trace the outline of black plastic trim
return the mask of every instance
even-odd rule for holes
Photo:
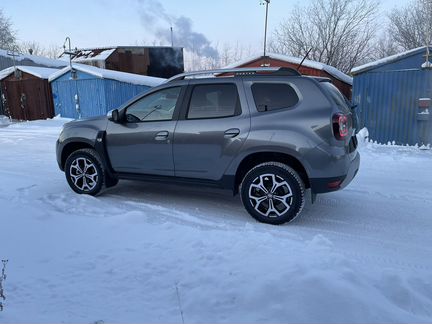
[[[105,143],[106,141],[106,131],[98,131],[94,147],[102,161],[106,176],[106,184],[109,188],[111,181],[112,180],[118,179],[117,178],[112,168],[107,152]]]
[[[206,187],[210,187],[224,189],[233,190],[235,177],[225,175],[219,180],[209,180],[192,178],[188,178],[172,176],[146,175],[148,174],[121,173],[117,173],[116,176],[118,179],[131,180],[135,180],[149,182],[154,182],[175,184],[194,185],[198,185]]]
[[[313,178],[309,179],[312,191],[315,194],[325,193],[337,191],[342,188],[341,187],[341,186],[334,188],[330,188],[329,189],[328,184],[333,182],[340,181],[341,183],[342,184],[346,177],[346,175],[344,176],[325,178]]]

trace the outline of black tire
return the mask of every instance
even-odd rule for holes
[[[102,162],[97,152],[93,149],[81,149],[72,153],[67,159],[65,165],[65,173],[67,181],[72,190],[79,194],[96,195],[100,192],[104,184],[105,178],[105,174]],[[86,164],[87,168],[85,169]]]
[[[240,188],[241,198],[244,206],[251,216],[260,222],[274,225],[278,225],[290,222],[300,214],[303,208],[305,201],[305,187],[303,182],[297,172],[290,167],[282,163],[276,162],[268,162],[259,165],[250,170],[244,178]]]

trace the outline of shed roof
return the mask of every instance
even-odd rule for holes
[[[16,69],[42,79],[49,79],[50,76],[54,73],[58,71],[58,69],[40,67],[30,66],[17,66]],[[14,73],[15,69],[14,67],[10,67],[0,71],[0,80],[4,79],[13,73]]]
[[[111,54],[115,52],[116,48],[112,48],[114,49],[100,49],[86,50],[82,50],[79,52],[77,57],[73,59],[74,62],[95,61],[103,61],[107,59]]]
[[[77,54],[75,58],[73,58],[73,62],[98,61],[104,61],[109,58],[111,54],[115,52],[118,49],[153,49],[157,48],[158,49],[165,48],[182,49],[182,47],[160,46],[111,46],[106,47],[86,48],[77,49]]]
[[[362,73],[379,67],[383,65],[391,63],[402,60],[406,58],[417,54],[422,52],[426,50],[426,46],[424,46],[413,49],[400,53],[381,59],[353,68],[350,72],[354,75]],[[431,50],[432,52],[432,47],[429,47]]]
[[[68,62],[63,60],[52,59],[45,57],[35,55],[25,54],[17,54],[19,55],[15,56],[15,60],[19,66],[21,61],[30,61],[34,63],[34,65],[38,65],[41,66],[59,68],[64,67],[68,65]],[[2,49],[0,49],[0,56],[6,57],[12,59],[12,56],[8,55],[9,51]],[[24,64],[27,65],[29,64]]]
[[[122,82],[141,85],[150,86],[155,86],[159,85],[167,79],[145,76],[135,74],[104,69],[92,66],[81,64],[75,63],[72,65],[73,69],[89,74],[102,79],[107,79],[116,80]],[[55,80],[71,70],[71,66],[68,66],[56,72],[49,77],[49,83]]]
[[[327,72],[329,74],[339,80],[352,86],[353,79],[349,76],[342,72],[336,68],[323,63],[306,59],[301,66],[303,66]],[[272,59],[283,61],[294,64],[301,64],[302,58],[295,57],[281,54],[272,53],[268,53],[267,56]],[[258,55],[256,56],[250,57],[244,60],[239,61],[224,67],[228,69],[238,67],[252,62],[258,60],[262,58],[262,56]]]

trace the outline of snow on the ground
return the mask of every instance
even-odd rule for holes
[[[308,204],[302,215],[291,224],[275,227],[256,223],[244,210],[239,199],[224,191],[123,181],[99,197],[79,196],[70,190],[55,161],[55,144],[63,119],[14,124],[0,129],[0,259],[9,259],[5,284],[5,309],[0,314],[0,323],[34,322],[182,322],[182,313],[186,322],[432,322],[432,167],[432,151],[414,148],[364,143],[361,148],[362,159],[361,170],[352,184],[343,191],[319,196],[316,205]]]

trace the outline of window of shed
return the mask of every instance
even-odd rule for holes
[[[254,83],[251,88],[257,110],[261,112],[281,109],[288,108],[295,106],[298,102],[299,98],[297,94],[293,88],[289,85],[285,83]]]

